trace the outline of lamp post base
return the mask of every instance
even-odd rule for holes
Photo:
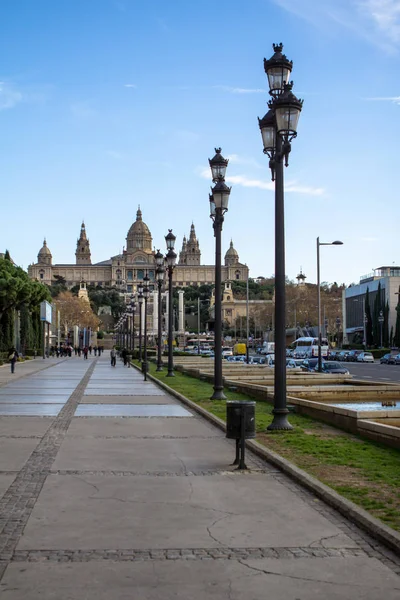
[[[158,364],[156,369],[156,373],[157,372],[163,371],[163,366],[160,364]]]
[[[165,376],[168,377],[174,377],[175,375],[173,371],[168,371],[167,375]]]
[[[223,392],[223,388],[216,388],[215,386],[214,391],[210,399],[213,400],[226,400],[226,397]]]
[[[287,430],[293,430],[293,426],[289,422],[287,418],[289,412],[286,408],[284,409],[273,409],[272,413],[273,413],[274,417],[272,422],[267,428],[268,431]]]

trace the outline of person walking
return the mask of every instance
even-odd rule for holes
[[[86,345],[83,349],[83,351],[84,359],[88,359],[88,348]]]
[[[15,372],[15,364],[19,356],[15,348],[12,348],[10,351],[9,355],[9,359],[11,367],[11,373],[14,374]]]
[[[111,358],[111,366],[115,367],[116,365],[116,351],[114,346],[111,350],[110,354]]]

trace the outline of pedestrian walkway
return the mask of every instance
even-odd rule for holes
[[[399,599],[400,586],[400,562],[391,554],[334,511],[271,466],[248,453],[249,472],[239,473],[231,466],[235,445],[219,430],[182,405],[152,382],[144,382],[141,373],[118,362],[112,369],[108,351],[99,358],[90,357],[88,361],[67,360],[0,389],[0,591],[6,600],[173,600],[242,600],[288,600]],[[44,407],[52,411],[50,416],[39,416]]]

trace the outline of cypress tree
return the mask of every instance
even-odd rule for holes
[[[369,291],[369,287],[367,287],[366,295],[365,300],[365,315],[362,315],[364,319],[366,315],[367,320],[366,327],[365,326],[366,332],[366,343],[367,347],[373,345],[373,336],[372,319],[370,303]]]
[[[398,348],[400,348],[400,287],[399,285],[398,305],[397,303],[396,310],[396,322],[394,340],[394,345]]]

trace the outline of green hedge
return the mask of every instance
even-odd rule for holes
[[[368,350],[371,352],[375,359],[379,359],[386,354],[391,352],[390,349],[386,348],[387,349],[381,348],[383,349],[374,349]]]

